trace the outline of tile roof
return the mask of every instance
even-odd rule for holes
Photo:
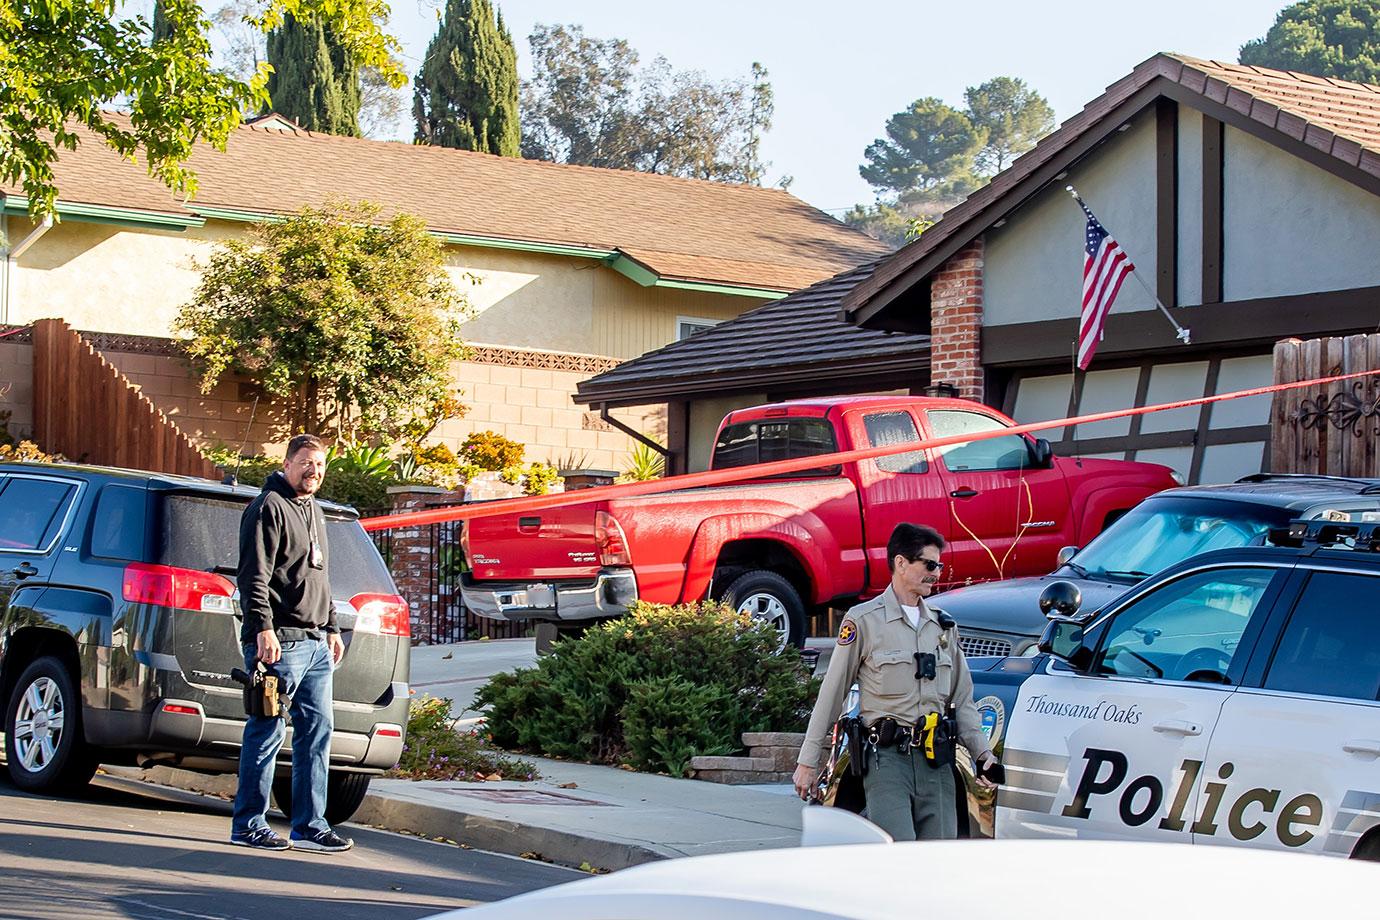
[[[199,145],[188,164],[198,174],[199,190],[194,200],[182,204],[140,166],[124,160],[86,131],[76,151],[61,151],[56,169],[60,201],[183,214],[203,208],[282,214],[335,197],[375,200],[389,213],[406,210],[423,218],[434,232],[606,250],[628,250],[659,275],[682,280],[791,291],[883,254],[886,247],[782,190],[509,158],[473,152],[247,126],[235,130],[224,153]],[[21,189],[0,185],[0,189],[20,194]]]
[[[840,304],[844,295],[873,272],[875,261],[857,267],[685,339],[646,354],[578,384],[575,400],[581,403],[637,404],[706,393],[770,389],[775,383],[843,379],[900,368],[923,371],[929,364],[929,336],[879,331],[854,327],[841,318]]]
[[[942,249],[962,245],[986,231],[1003,213],[1003,200],[1139,92],[1158,80],[1174,85],[1177,94],[1191,101],[1196,97],[1222,106],[1266,129],[1280,133],[1375,179],[1380,179],[1380,86],[1162,53],[1148,59],[1090,103],[963,202],[946,212],[941,220],[916,241],[880,261],[871,278],[851,290],[842,304],[851,321],[879,325],[896,320],[881,319],[880,308],[870,304],[875,296]],[[902,283],[911,284],[921,280],[912,274]]]

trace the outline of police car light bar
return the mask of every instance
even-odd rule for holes
[[[1342,523],[1319,520],[1300,520],[1289,523],[1289,537],[1304,544],[1322,547],[1351,549],[1359,551],[1380,553],[1380,523]]]

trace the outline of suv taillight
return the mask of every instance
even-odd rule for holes
[[[398,595],[362,593],[350,598],[350,604],[358,611],[354,630],[358,633],[371,633],[403,637],[410,637],[410,609],[405,599]]]
[[[223,613],[233,613],[234,583],[219,574],[155,564],[131,563],[125,567],[123,578],[123,597],[125,601],[188,610]]]
[[[619,522],[608,511],[600,510],[596,512],[594,536],[599,556],[601,566],[631,566],[631,561],[626,536]]]

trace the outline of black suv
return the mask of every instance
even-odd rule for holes
[[[16,785],[31,791],[68,791],[88,782],[98,764],[165,765],[216,773],[235,773],[244,719],[242,688],[229,676],[232,668],[243,666],[235,575],[240,513],[259,490],[170,475],[77,465],[0,464],[0,683],[8,771]],[[323,502],[330,548],[332,591],[346,653],[334,676],[335,728],[331,746],[327,817],[333,823],[348,819],[363,800],[371,777],[396,764],[402,749],[408,705],[410,614],[377,550],[352,509]],[[280,807],[290,814],[289,743],[284,743],[274,793]]]
[[[1184,487],[1162,491],[1149,497],[1111,524],[1084,548],[1070,547],[1060,552],[1062,564],[1049,575],[986,583],[943,592],[932,603],[950,613],[960,625],[961,645],[968,656],[1031,655],[1046,621],[1038,603],[1041,594],[1052,581],[1068,581],[1080,588],[1082,609],[1094,610],[1117,597],[1148,576],[1178,562],[1205,552],[1265,542],[1271,531],[1283,534],[1290,520],[1320,518],[1359,522],[1380,520],[1380,480],[1319,476],[1265,473],[1248,476],[1231,484]]]

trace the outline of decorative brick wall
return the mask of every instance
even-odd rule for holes
[[[979,238],[952,256],[933,276],[931,287],[931,384],[949,383],[957,387],[962,397],[982,401],[984,394],[984,379],[980,350],[980,333],[983,317],[983,239]]]
[[[392,529],[389,541],[390,568],[399,592],[408,603],[411,611],[411,625],[414,638],[429,636],[432,624],[424,621],[436,608],[436,598],[432,596],[434,559],[431,544],[431,528],[428,524]],[[388,491],[392,504],[392,513],[402,513],[424,509],[439,502],[448,493],[441,488],[417,485],[389,487]]]

